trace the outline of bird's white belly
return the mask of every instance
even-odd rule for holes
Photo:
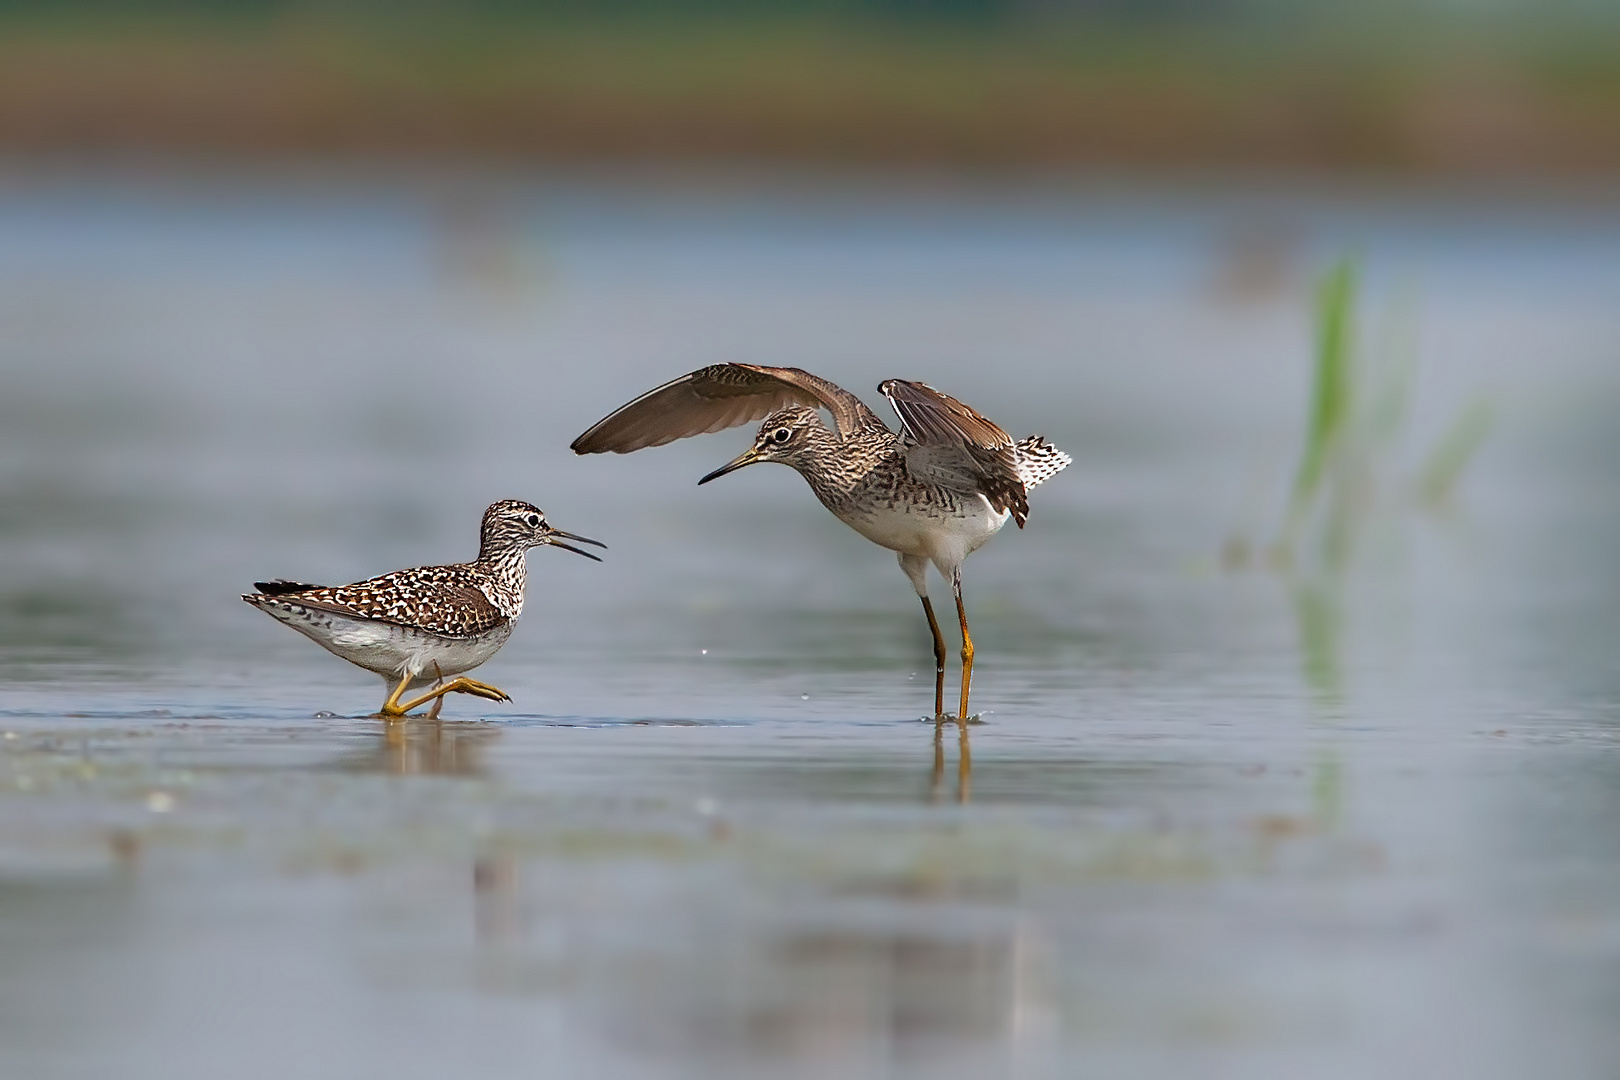
[[[939,564],[957,565],[1001,529],[1011,515],[1007,510],[997,511],[983,495],[960,496],[955,510],[904,504],[871,508],[849,516],[840,515],[851,527],[871,541],[896,552],[927,558]]]
[[[509,621],[477,637],[456,638],[446,637],[382,621],[354,618],[299,606],[295,603],[283,601],[263,605],[263,610],[317,642],[329,651],[361,667],[393,680],[405,675],[431,677],[456,675],[477,667],[494,655],[508,640],[514,623]]]

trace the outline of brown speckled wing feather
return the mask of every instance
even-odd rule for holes
[[[981,491],[998,510],[1010,510],[1020,528],[1024,525],[1028,512],[1025,484],[1018,469],[1018,451],[1007,432],[967,405],[924,383],[890,378],[879,385],[879,390],[889,399],[901,421],[908,468],[917,476],[949,487]]]
[[[881,421],[858,398],[834,384],[797,368],[781,368],[742,364],[722,364],[699,369],[659,387],[622,406],[578,437],[570,446],[578,454],[609,452],[624,453],[700,434],[715,432],[759,420],[792,403],[829,410],[842,439],[868,427],[883,428]]]
[[[304,591],[269,594],[278,599],[337,614],[409,626],[447,637],[480,636],[507,621],[507,616],[471,581],[463,566],[451,565],[403,570],[344,586],[310,588]]]

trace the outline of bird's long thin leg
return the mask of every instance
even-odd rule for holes
[[[935,714],[936,720],[943,716],[943,702],[945,667],[945,644],[932,607],[930,598],[924,594],[921,598],[932,636],[934,656],[936,661],[936,677]]]
[[[378,715],[391,719],[403,716],[407,710],[399,707],[398,701],[412,680],[412,673],[406,672],[382,706]]]
[[[935,707],[934,715],[937,723],[944,715],[943,707],[945,651],[943,638],[927,590],[926,574],[929,560],[920,555],[901,552],[898,557],[899,565],[912,584],[923,605],[931,633],[936,664]]]
[[[407,671],[377,714],[389,719],[402,718],[413,709],[429,701],[441,701],[444,695],[453,692],[465,693],[495,701],[510,701],[510,697],[498,688],[461,676],[403,704],[399,700],[414,676]],[[437,707],[432,714],[437,715]]]
[[[445,697],[442,695],[436,698],[426,718],[432,720],[438,720]],[[441,686],[444,680],[441,668],[437,661],[432,661],[435,673],[435,688]]]
[[[959,617],[963,644],[961,653],[962,665],[961,694],[958,721],[964,731],[968,720],[968,706],[974,650],[962,596],[959,570],[952,573],[952,585]]]
[[[399,711],[397,715],[403,715],[413,709],[431,700],[438,699],[451,692],[465,693],[490,700],[504,702],[512,700],[506,693],[493,686],[464,677],[459,677],[441,686],[435,688],[406,703],[395,706]]]

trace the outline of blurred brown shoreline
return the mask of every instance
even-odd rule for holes
[[[0,154],[18,156],[113,152],[261,157],[438,156],[499,162],[722,161],[979,168],[1266,169],[1415,177],[1602,178],[1620,174],[1620,50],[1591,40],[1517,47],[1501,36],[1465,44],[1449,38],[1433,47],[1312,35],[1299,42],[1229,43],[1171,31],[1113,36],[1063,31],[884,33],[825,26],[522,24],[506,28],[283,20],[263,26],[178,25],[102,28],[0,22]]]

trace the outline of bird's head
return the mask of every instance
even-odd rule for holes
[[[735,459],[698,480],[700,485],[751,464],[762,462],[777,462],[797,467],[808,459],[809,455],[835,438],[822,421],[817,409],[799,405],[790,405],[774,412],[765,418],[757,432],[753,446]]]
[[[561,541],[568,540],[605,548],[601,542],[553,528],[547,521],[544,512],[532,504],[521,500],[501,500],[491,505],[484,514],[481,529],[481,558],[515,548],[523,551],[540,546],[555,546],[598,561],[598,557]]]

